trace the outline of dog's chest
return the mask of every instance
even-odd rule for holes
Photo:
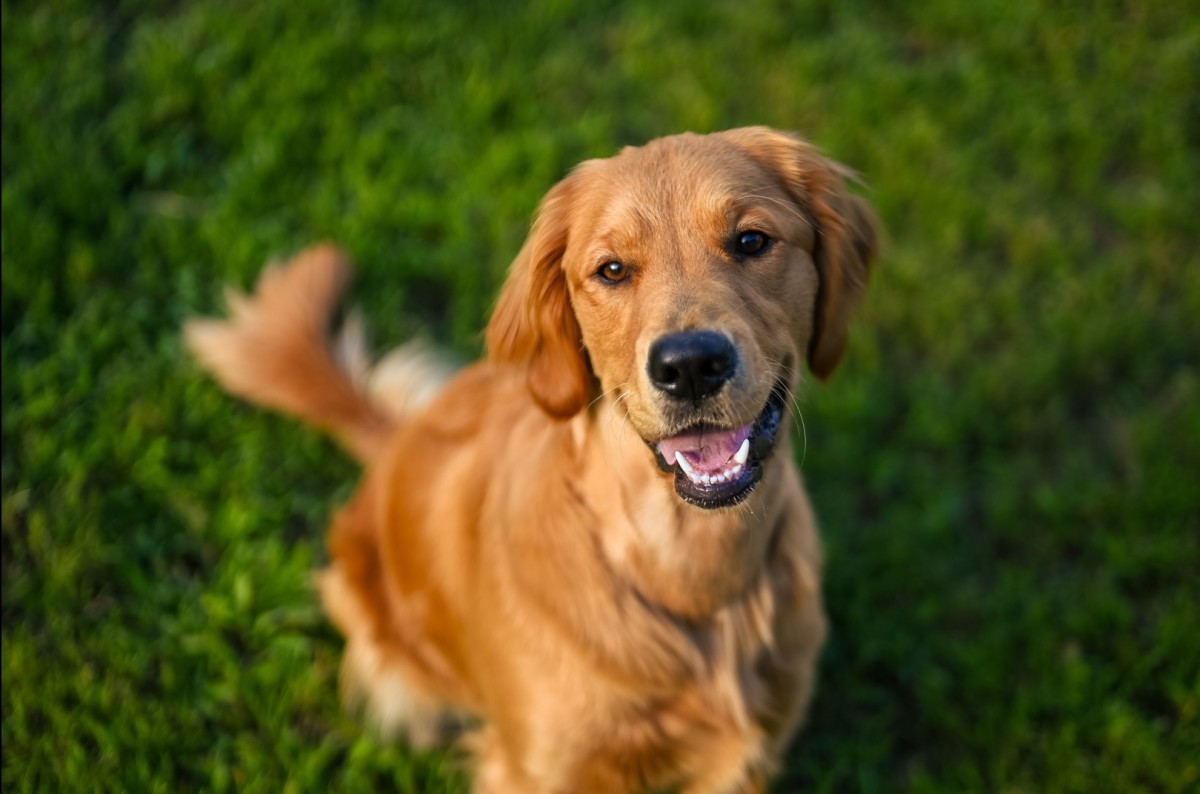
[[[742,782],[754,779],[764,769],[770,737],[771,680],[763,673],[774,663],[770,642],[770,605],[751,598],[756,603],[743,603],[721,615],[693,639],[701,649],[702,666],[669,691],[649,698],[630,691],[615,693],[605,709],[607,728],[595,734],[600,742],[589,753],[589,764],[600,770],[623,769],[622,791],[673,791],[700,780],[727,781],[732,790]],[[724,790],[724,782],[712,790]]]
[[[753,708],[753,690],[763,685],[750,670],[741,674],[721,675],[688,685],[673,698],[650,704],[642,704],[620,714],[603,734],[601,745],[591,752],[579,779],[584,781],[609,784],[593,789],[638,792],[675,792],[702,780],[725,781],[731,788],[752,779],[764,765],[769,738]],[[601,776],[620,769],[621,781],[603,781]]]

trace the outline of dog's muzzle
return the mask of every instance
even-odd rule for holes
[[[731,428],[701,423],[672,436],[648,443],[654,452],[659,469],[675,473],[675,488],[681,498],[698,507],[712,509],[732,506],[746,499],[763,476],[763,464],[773,450],[786,405],[786,387],[781,381],[772,390],[758,416],[747,425]],[[675,401],[699,407],[705,400],[718,394],[737,372],[739,361],[738,350],[727,337],[715,331],[700,330],[677,333],[661,337],[650,346],[646,370],[654,387]]]

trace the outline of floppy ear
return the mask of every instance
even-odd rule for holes
[[[489,358],[493,361],[528,365],[527,386],[537,403],[552,416],[563,420],[575,415],[589,402],[592,386],[592,373],[583,346],[582,335],[571,304],[562,260],[566,250],[574,180],[569,176],[552,189],[541,202],[530,234],[511,266],[486,333]]]
[[[812,146],[796,136],[761,127],[730,131],[732,142],[779,175],[788,191],[815,224],[814,260],[820,279],[812,333],[807,353],[810,368],[822,381],[831,374],[843,355],[847,340],[849,319],[866,286],[871,266],[878,252],[878,222],[874,212],[865,201],[847,190],[846,182],[854,177],[848,168],[824,157]]]

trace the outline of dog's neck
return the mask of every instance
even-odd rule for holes
[[[786,427],[767,467],[766,475],[746,501],[732,508],[708,510],[687,504],[675,493],[673,475],[659,470],[649,449],[623,417],[616,415],[611,406],[602,402],[593,413],[576,417],[572,432],[584,465],[596,473],[583,481],[594,484],[585,498],[612,520],[603,521],[602,549],[615,568],[633,579],[630,583],[647,600],[687,621],[703,621],[745,593],[759,581],[769,544],[781,517],[781,461],[789,460],[791,449]]]

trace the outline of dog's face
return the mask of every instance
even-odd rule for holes
[[[535,398],[552,416],[570,417],[598,397],[612,401],[647,445],[661,470],[674,472],[675,489],[684,500],[703,508],[727,507],[743,500],[759,482],[787,418],[787,404],[806,358],[816,375],[826,377],[842,355],[847,317],[864,284],[875,244],[874,219],[864,203],[844,190],[844,170],[795,138],[760,127],[704,136],[680,135],[625,150],[611,159],[585,162],[544,199],[535,227],[513,267],[489,329],[489,348],[494,358],[529,362],[529,385]]]

